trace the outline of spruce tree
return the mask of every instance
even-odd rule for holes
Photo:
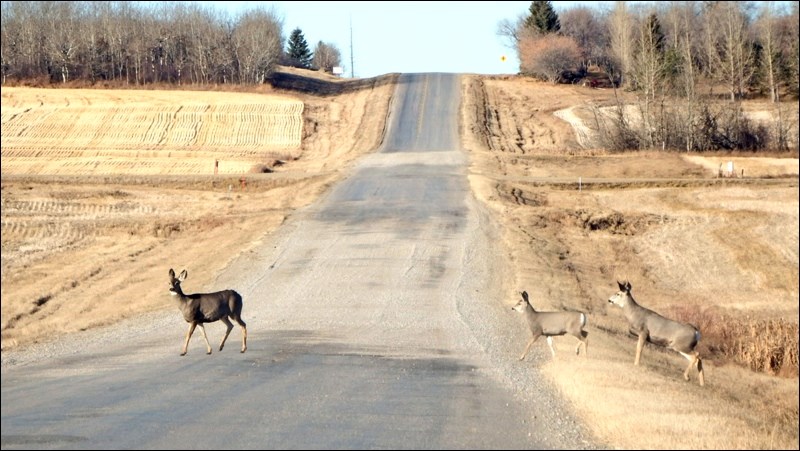
[[[661,27],[660,22],[657,17],[655,13],[651,13],[648,17],[647,22],[647,26],[649,29],[649,33],[652,37],[653,45],[656,50],[660,53],[664,53],[665,47],[665,37]]]
[[[309,48],[301,29],[296,27],[291,34],[288,43],[288,56],[296,66],[308,69],[311,65],[313,55]]]
[[[536,30],[542,34],[554,33],[560,31],[560,21],[550,1],[532,1],[529,10],[530,14],[525,21],[525,26]]]

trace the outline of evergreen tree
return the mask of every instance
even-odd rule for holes
[[[649,30],[649,35],[652,36],[651,40],[654,48],[660,53],[664,53],[665,49],[665,38],[660,22],[657,17],[655,13],[651,13],[647,19],[647,26]]]
[[[312,59],[313,55],[309,48],[301,29],[296,27],[291,34],[288,43],[288,56],[294,65],[307,69],[311,67]]]
[[[529,9],[530,15],[525,19],[525,28],[531,28],[542,34],[554,33],[560,31],[560,21],[550,1],[532,1]]]

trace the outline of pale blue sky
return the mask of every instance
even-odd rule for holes
[[[245,1],[202,2],[233,13],[251,8],[258,4],[273,8],[284,24],[284,32],[287,38],[294,28],[299,27],[312,51],[319,40],[334,45],[340,50],[347,78],[353,68],[355,77],[369,77],[394,72],[445,72],[491,74],[512,74],[518,71],[519,63],[516,55],[496,33],[498,24],[503,19],[513,20],[527,12],[531,2],[527,1],[296,1],[250,2]],[[553,1],[553,5],[557,12],[576,3],[594,4],[598,6],[611,2],[563,2]],[[351,68],[351,22],[352,26],[352,54],[354,63]]]

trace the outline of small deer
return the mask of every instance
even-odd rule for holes
[[[219,346],[219,351],[223,349],[226,340],[233,328],[229,317],[238,323],[242,329],[242,346],[241,353],[245,352],[247,348],[246,344],[247,334],[246,324],[241,317],[243,304],[241,295],[232,290],[227,290],[210,293],[183,294],[180,283],[188,276],[185,268],[176,279],[174,270],[170,268],[169,273],[170,286],[169,290],[170,294],[177,297],[178,305],[185,320],[190,324],[180,356],[184,356],[187,352],[188,344],[196,326],[199,326],[207,346],[207,354],[212,354],[212,349],[205,331],[204,324],[220,320],[226,325],[227,329]]]
[[[530,304],[527,291],[521,293],[522,299],[511,309],[525,315],[532,336],[519,360],[524,360],[531,347],[541,336],[545,336],[553,357],[555,358],[555,352],[552,337],[569,334],[577,338],[579,342],[576,348],[576,355],[580,353],[580,347],[584,346],[584,357],[586,356],[588,344],[588,333],[584,330],[587,320],[586,314],[581,312],[566,311],[554,312],[537,312]]]
[[[699,385],[704,386],[704,372],[701,358],[695,349],[701,337],[699,330],[694,326],[668,319],[653,311],[641,306],[636,302],[631,294],[631,282],[618,282],[619,291],[608,299],[608,302],[621,307],[630,327],[630,332],[638,337],[634,365],[639,365],[642,349],[646,341],[656,345],[669,348],[678,352],[688,360],[689,364],[684,373],[685,380],[689,381],[689,371],[693,366],[697,366]]]

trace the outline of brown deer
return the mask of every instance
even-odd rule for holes
[[[584,346],[584,357],[586,356],[588,344],[588,332],[582,329],[586,324],[587,319],[585,314],[581,312],[564,311],[554,312],[537,312],[530,304],[527,291],[521,293],[522,299],[511,309],[525,315],[532,336],[519,360],[524,360],[531,347],[541,336],[545,336],[553,357],[555,358],[555,352],[552,337],[569,334],[577,338],[579,342],[576,348],[576,354],[580,354],[580,347]]]
[[[177,297],[178,305],[185,320],[190,324],[180,356],[186,355],[189,341],[194,331],[195,327],[199,326],[207,346],[207,354],[212,354],[212,349],[205,331],[204,324],[221,320],[227,328],[219,347],[220,352],[223,349],[225,342],[233,327],[229,317],[238,323],[242,329],[242,346],[241,353],[245,352],[247,348],[246,344],[247,334],[246,325],[241,316],[243,304],[241,295],[232,290],[227,290],[210,293],[183,294],[180,283],[188,276],[185,268],[176,279],[174,270],[170,268],[169,273],[170,286],[169,290],[170,294]]]
[[[634,365],[639,365],[642,349],[646,341],[656,345],[669,348],[678,352],[688,360],[689,364],[684,373],[685,380],[689,381],[689,371],[693,366],[697,366],[699,385],[704,386],[704,372],[701,358],[695,349],[701,337],[700,331],[694,326],[668,319],[653,311],[641,306],[636,302],[631,294],[631,282],[618,282],[619,291],[608,299],[608,302],[621,307],[630,327],[630,332],[638,337]]]

